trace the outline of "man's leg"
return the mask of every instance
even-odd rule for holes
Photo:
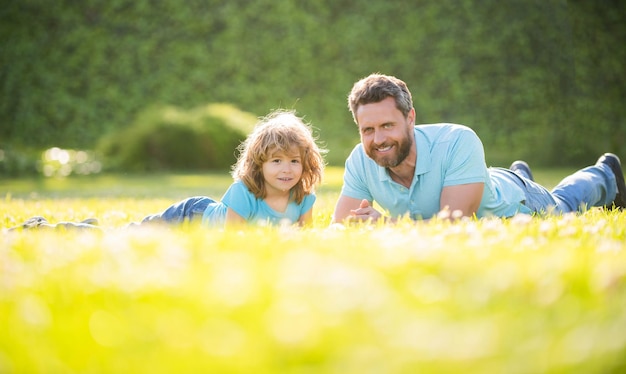
[[[624,178],[620,168],[619,176],[614,172],[610,164],[606,162],[606,158],[604,154],[595,165],[587,167],[563,179],[551,192],[555,197],[564,211],[583,211],[591,207],[598,206],[602,206],[611,207],[615,200],[618,192],[617,178],[623,179]],[[617,162],[619,165],[619,158]]]
[[[532,181],[534,181],[534,179],[533,175],[529,166],[526,162],[521,160],[516,160],[518,161],[513,162],[509,169],[522,176],[523,177]]]
[[[526,174],[533,175],[530,173],[522,173],[517,169],[513,168],[509,169],[501,168],[493,168],[498,172],[500,176],[509,180],[518,186],[523,190],[525,197],[523,203],[530,211],[538,214],[561,213],[561,211],[558,202],[549,190],[525,176]]]
[[[598,159],[597,164],[600,163],[608,165],[612,171],[615,176],[617,191],[615,198],[612,205],[620,209],[626,208],[626,182],[624,178],[624,174],[621,167],[621,163],[619,158],[617,155],[610,153],[606,153]]]

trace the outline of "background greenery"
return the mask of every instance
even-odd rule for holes
[[[407,1],[372,0],[365,3],[345,0],[165,1],[132,0],[80,1],[8,0],[0,10],[0,146],[5,152],[1,159],[22,163],[21,154],[53,146],[91,150],[105,134],[127,127],[145,109],[166,105],[189,109],[216,102],[228,103],[260,117],[275,108],[294,108],[317,128],[330,151],[327,158],[331,164],[341,164],[358,138],[344,100],[355,80],[376,71],[398,76],[407,82],[412,90],[420,123],[446,121],[466,124],[474,128],[485,142],[488,163],[503,166],[520,157],[538,165],[588,165],[601,153],[610,150],[626,157],[626,70],[623,65],[626,60],[626,3],[619,1],[532,0],[490,1],[473,0]]]

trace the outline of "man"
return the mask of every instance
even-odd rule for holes
[[[410,91],[403,81],[392,76],[373,74],[355,83],[348,99],[349,107],[360,133],[361,143],[356,146],[345,163],[344,184],[333,215],[333,222],[375,220],[384,216],[372,206],[375,200],[389,215],[392,220],[408,215],[412,219],[428,219],[437,215],[459,217],[512,216],[518,213],[562,213],[583,210],[593,206],[626,208],[626,189],[619,158],[609,152],[600,157],[595,165],[583,169],[564,179],[551,192],[534,182],[527,164],[522,161],[515,162],[510,169],[486,167],[483,145],[475,133],[468,127],[454,124],[415,125],[415,112]]]

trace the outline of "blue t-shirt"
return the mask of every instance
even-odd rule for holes
[[[297,204],[293,201],[289,202],[284,213],[278,212],[269,207],[263,199],[257,199],[242,181],[235,181],[228,189],[222,198],[221,202],[210,203],[204,212],[202,220],[203,224],[214,226],[219,226],[224,224],[227,210],[229,207],[248,222],[258,224],[269,224],[274,225],[286,222],[290,224],[296,223],[300,217],[311,209],[316,199],[315,194],[309,194],[305,196],[301,204]]]
[[[521,203],[525,198],[524,191],[512,181],[504,170],[486,167],[483,145],[477,135],[467,126],[443,123],[444,124],[415,125],[414,132],[417,155],[415,173],[411,186],[407,188],[391,179],[386,168],[380,166],[366,155],[361,142],[355,147],[345,163],[344,182],[341,194],[356,199],[365,199],[376,202],[393,217],[399,217],[407,215],[413,219],[428,219],[440,212],[440,198],[443,187],[471,183],[484,183],[485,187],[481,203],[477,213],[477,217],[494,216],[512,216],[519,212],[531,212]]]

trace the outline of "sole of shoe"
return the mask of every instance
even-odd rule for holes
[[[626,208],[626,184],[619,157],[617,155],[610,153],[604,153],[597,162],[605,164],[610,167],[615,176],[617,187],[617,193],[613,204],[617,207],[622,209]]]

